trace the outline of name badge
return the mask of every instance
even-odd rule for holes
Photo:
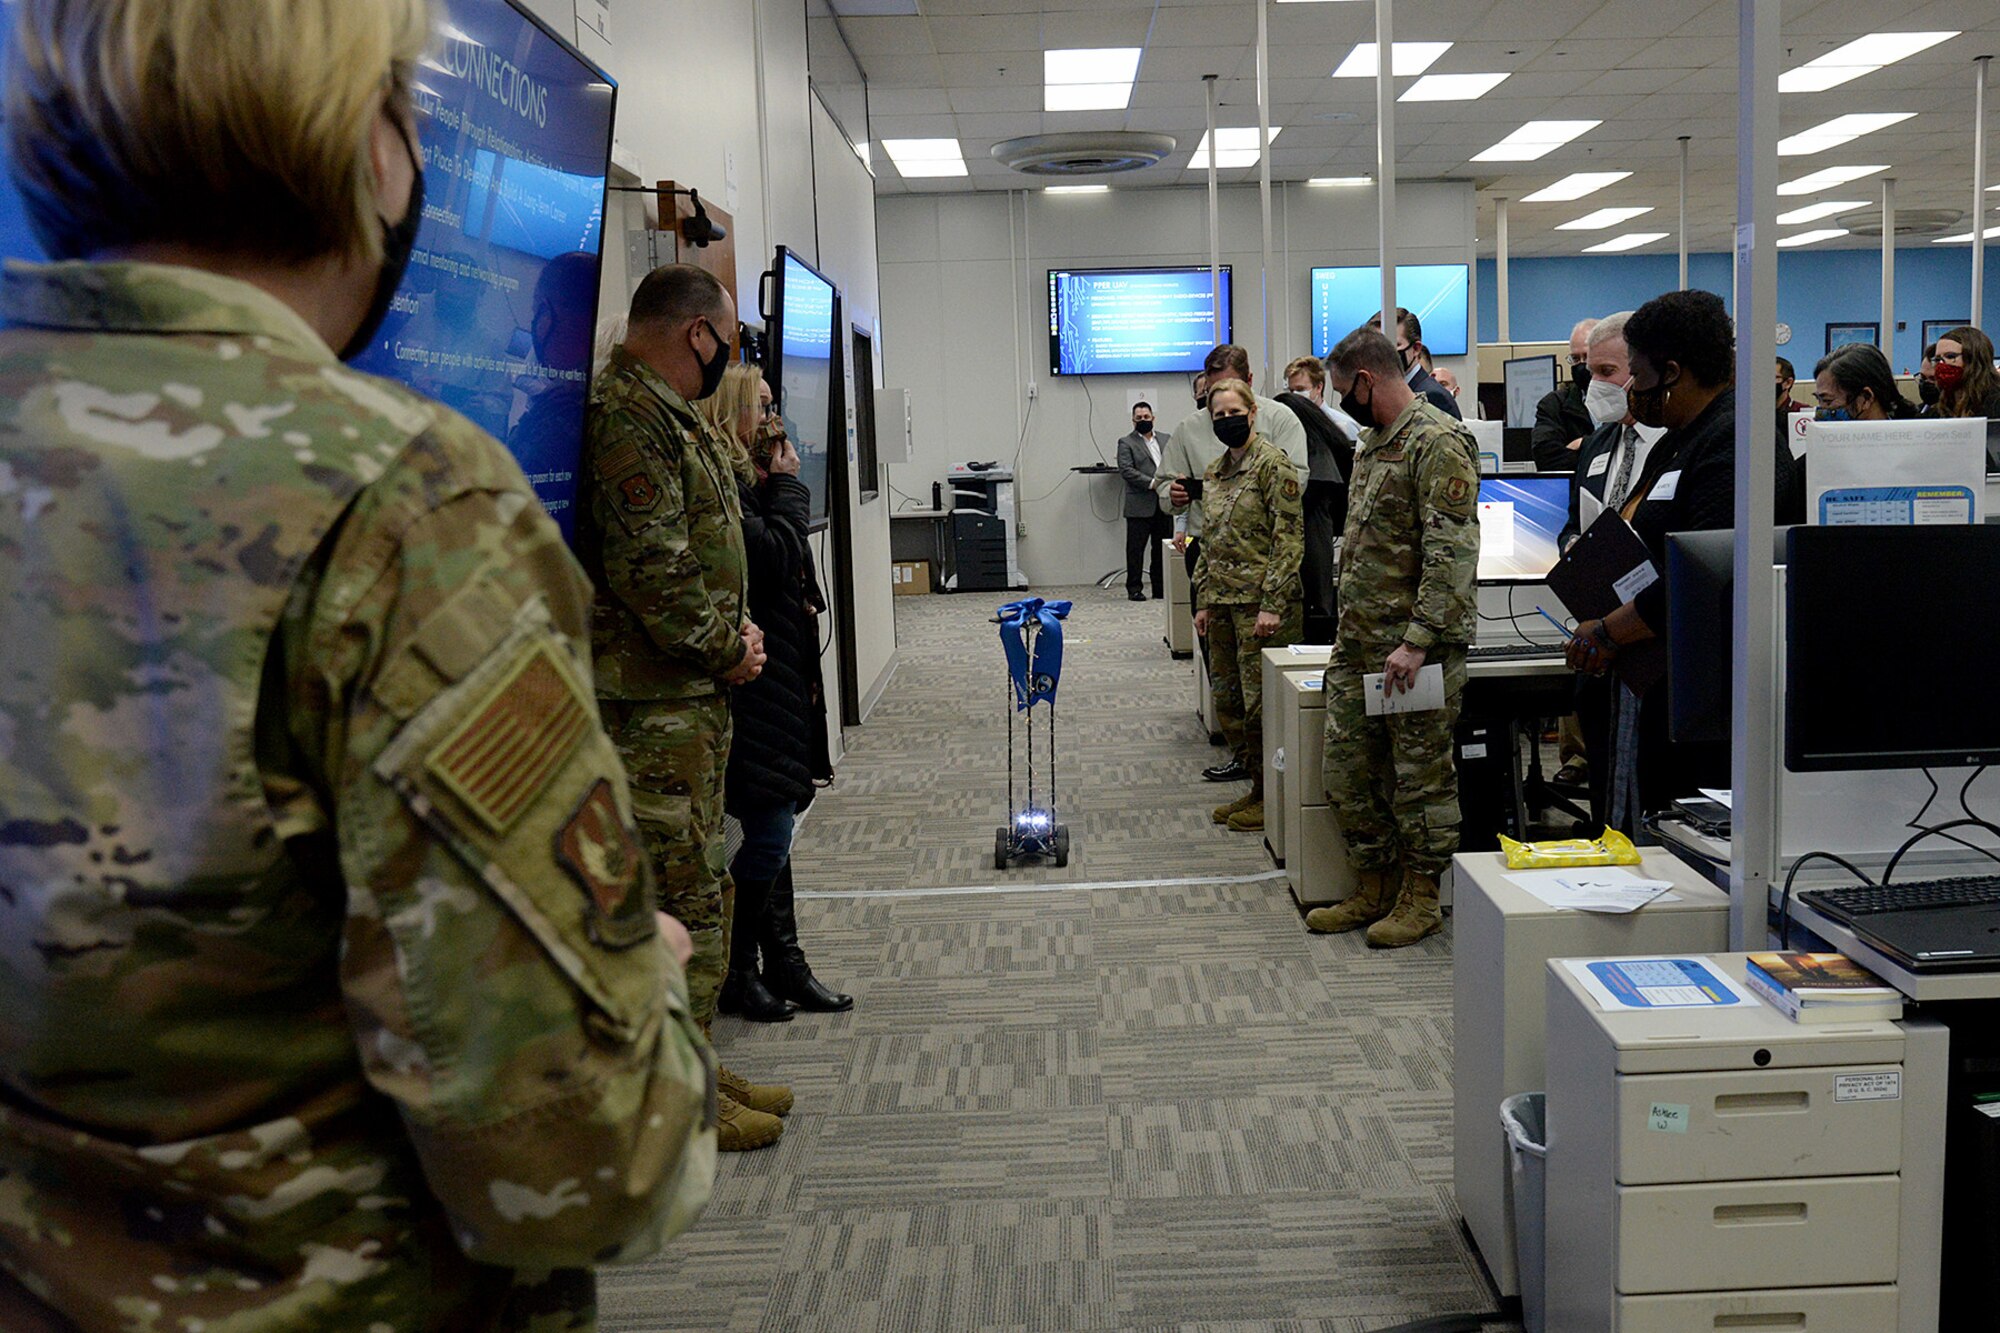
[[[1661,475],[1647,496],[1648,501],[1668,501],[1675,497],[1682,474],[1681,470],[1677,469]]]
[[[1591,461],[1586,470],[1586,476],[1595,477],[1605,473],[1611,460],[1611,455],[1607,453],[1598,455]]]

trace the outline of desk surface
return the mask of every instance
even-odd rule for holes
[[[1728,895],[1662,848],[1641,848],[1641,865],[1624,868],[1643,878],[1672,883],[1676,902],[1656,901],[1639,909],[1636,915],[1727,909]],[[1528,872],[1508,868],[1503,852],[1460,853],[1453,859],[1458,874],[1493,901],[1505,915],[1576,915],[1568,909],[1554,908],[1511,882],[1506,876]]]
[[[945,509],[907,509],[891,511],[891,521],[900,520],[920,520],[933,521],[949,517],[952,511]]]

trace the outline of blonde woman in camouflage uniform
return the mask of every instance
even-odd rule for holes
[[[1238,832],[1263,828],[1263,752],[1261,718],[1261,649],[1294,643],[1302,628],[1303,602],[1299,571],[1303,550],[1303,511],[1298,471],[1289,458],[1255,430],[1259,406],[1247,382],[1231,378],[1209,385],[1207,411],[1224,452],[1205,470],[1201,500],[1203,536],[1194,575],[1196,631],[1208,640],[1212,688],[1235,760],[1252,774],[1250,792],[1212,812],[1214,820]]]
[[[700,1212],[714,1172],[714,1073],[685,1001],[685,931],[657,920],[626,781],[590,693],[589,585],[510,455],[462,417],[335,359],[373,336],[411,250],[423,191],[407,91],[431,31],[423,0],[17,0],[6,130],[30,220],[57,264],[9,268],[0,357],[0,1041],[0,1329],[24,1331],[594,1329],[594,1264],[650,1256]]]

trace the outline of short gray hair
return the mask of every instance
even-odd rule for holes
[[[1623,310],[1602,318],[1595,323],[1587,338],[1587,347],[1593,349],[1614,337],[1622,337],[1627,323],[1634,313],[1630,310]]]
[[[1586,340],[1599,321],[1593,317],[1587,317],[1580,320],[1573,326],[1570,336],[1572,340],[1580,333],[1586,335]]]

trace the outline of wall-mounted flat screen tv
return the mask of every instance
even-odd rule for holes
[[[835,285],[784,246],[779,246],[771,275],[774,306],[765,312],[770,327],[766,343],[765,379],[771,384],[788,436],[801,457],[800,479],[811,493],[810,524],[817,529],[828,521],[831,441],[846,434],[844,420],[836,433],[834,417],[836,377],[841,373],[835,342],[839,303]]]
[[[1466,264],[1398,264],[1396,271],[1397,304],[1420,318],[1425,346],[1435,355],[1460,356],[1469,351],[1469,270]],[[1313,267],[1310,272],[1310,314],[1315,355],[1323,357],[1352,331],[1376,319],[1382,307],[1380,266]]]
[[[1207,354],[1216,344],[1233,341],[1230,265],[1220,266],[1220,336],[1216,332],[1217,305],[1208,265],[1198,266],[1077,270],[1056,269],[1048,271],[1050,371],[1052,375],[1198,373]]]

